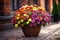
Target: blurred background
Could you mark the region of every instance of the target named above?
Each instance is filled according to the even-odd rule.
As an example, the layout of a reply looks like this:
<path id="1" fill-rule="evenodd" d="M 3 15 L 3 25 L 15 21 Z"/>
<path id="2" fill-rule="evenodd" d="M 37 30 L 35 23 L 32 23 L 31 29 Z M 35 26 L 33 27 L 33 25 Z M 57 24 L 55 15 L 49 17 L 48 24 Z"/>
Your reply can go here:
<path id="1" fill-rule="evenodd" d="M 54 19 L 55 22 L 57 21 L 58 23 L 59 19 L 60 19 L 59 15 L 60 16 L 60 14 L 59 14 L 60 12 L 56 12 L 56 11 L 59 11 L 60 9 L 59 8 L 60 8 L 60 0 L 0 0 L 0 26 L 2 26 L 4 28 L 4 25 L 8 25 L 8 23 L 11 23 L 11 18 L 14 16 L 14 13 L 16 10 L 19 9 L 20 7 L 24 5 L 31 5 L 31 4 L 35 4 L 39 6 L 44 7 L 51 14 L 51 17 L 53 17 L 52 20 Z M 56 13 L 56 15 L 52 16 L 54 14 Z M 59 6 L 57 7 L 57 5 Z M 59 10 L 56 9 L 59 9 Z M 12 26 L 10 25 L 10 26 Z M 59 8 L 58 7 L 59 7 Z M 53 11 L 54 10 L 54 11 Z M 54 12 L 55 12 L 55 13 Z"/>
<path id="2" fill-rule="evenodd" d="M 53 4 L 54 0 L 7 0 L 9 1 L 5 0 L 0 0 L 0 16 L 8 16 L 12 14 L 11 12 L 13 12 L 18 9 L 22 6 L 28 4 L 28 5 L 33 4 L 37 4 L 39 6 L 43 7 L 48 11 L 51 13 L 53 8 Z M 57 6 L 58 4 L 60 1 L 60 0 L 56 0 Z"/>

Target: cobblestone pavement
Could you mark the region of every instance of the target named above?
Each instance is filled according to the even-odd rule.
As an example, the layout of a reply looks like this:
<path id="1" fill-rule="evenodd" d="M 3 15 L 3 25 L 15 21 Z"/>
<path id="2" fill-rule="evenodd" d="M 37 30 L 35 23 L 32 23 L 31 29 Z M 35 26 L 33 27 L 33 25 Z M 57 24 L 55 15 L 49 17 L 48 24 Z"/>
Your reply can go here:
<path id="1" fill-rule="evenodd" d="M 24 35 L 21 29 L 21 28 L 14 29 L 5 31 L 0 32 L 0 40 L 60 40 L 60 23 L 50 26 L 46 27 L 44 27 L 40 30 L 42 31 L 40 32 L 38 37 L 24 37 Z"/>

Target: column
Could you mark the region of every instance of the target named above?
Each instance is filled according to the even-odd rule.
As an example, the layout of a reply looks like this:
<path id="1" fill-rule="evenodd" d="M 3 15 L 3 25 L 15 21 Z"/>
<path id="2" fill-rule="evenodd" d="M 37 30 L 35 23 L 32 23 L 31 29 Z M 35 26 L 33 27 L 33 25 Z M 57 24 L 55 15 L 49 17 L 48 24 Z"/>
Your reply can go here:
<path id="1" fill-rule="evenodd" d="M 50 0 L 49 6 L 50 14 L 52 12 L 53 6 L 53 0 Z"/>
<path id="2" fill-rule="evenodd" d="M 58 4 L 58 0 L 56 0 L 57 6 Z"/>
<path id="3" fill-rule="evenodd" d="M 40 6 L 44 8 L 45 8 L 45 0 L 40 0 Z"/>

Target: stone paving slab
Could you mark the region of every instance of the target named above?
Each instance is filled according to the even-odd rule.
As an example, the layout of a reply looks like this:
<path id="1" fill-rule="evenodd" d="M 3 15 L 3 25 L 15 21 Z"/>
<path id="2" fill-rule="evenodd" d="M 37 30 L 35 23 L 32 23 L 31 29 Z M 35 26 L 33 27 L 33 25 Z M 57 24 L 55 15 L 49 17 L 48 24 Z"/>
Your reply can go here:
<path id="1" fill-rule="evenodd" d="M 40 32 L 38 37 L 24 37 L 24 35 L 22 31 L 21 29 L 20 31 L 20 28 L 10 30 L 6 31 L 4 31 L 0 32 L 0 40 L 56 40 L 60 38 L 60 23 L 50 26 L 46 27 L 44 27 L 40 30 L 42 31 Z"/>

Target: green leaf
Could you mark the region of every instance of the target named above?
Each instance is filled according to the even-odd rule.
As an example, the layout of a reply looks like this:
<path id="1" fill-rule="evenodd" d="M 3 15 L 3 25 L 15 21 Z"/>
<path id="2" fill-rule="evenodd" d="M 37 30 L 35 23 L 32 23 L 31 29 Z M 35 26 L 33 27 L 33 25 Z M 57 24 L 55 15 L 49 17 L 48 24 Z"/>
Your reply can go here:
<path id="1" fill-rule="evenodd" d="M 56 3 L 56 0 L 54 0 L 53 4 L 53 8 L 52 15 L 58 15 L 58 7 Z"/>

